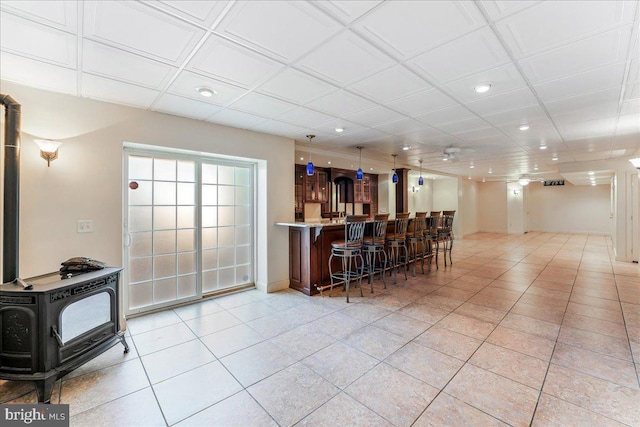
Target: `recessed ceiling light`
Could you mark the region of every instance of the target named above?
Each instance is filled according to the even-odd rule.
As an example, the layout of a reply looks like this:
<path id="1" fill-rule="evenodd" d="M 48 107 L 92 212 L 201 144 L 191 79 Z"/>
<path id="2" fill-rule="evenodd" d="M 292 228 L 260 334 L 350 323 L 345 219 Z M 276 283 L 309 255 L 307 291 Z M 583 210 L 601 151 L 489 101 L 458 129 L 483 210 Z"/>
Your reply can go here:
<path id="1" fill-rule="evenodd" d="M 343 127 L 336 127 L 335 130 L 335 132 L 340 133 L 341 133 L 345 130 L 344 129 Z"/>
<path id="2" fill-rule="evenodd" d="M 492 169 L 491 167 L 488 171 L 489 174 L 492 174 Z"/>
<path id="3" fill-rule="evenodd" d="M 529 129 L 529 125 L 527 124 L 523 124 L 519 126 L 519 130 L 524 131 L 528 130 Z"/>
<path id="4" fill-rule="evenodd" d="M 304 157 L 300 157 L 301 162 L 303 159 L 304 161 Z"/>
<path id="5" fill-rule="evenodd" d="M 371 167 L 370 170 L 371 171 L 373 171 L 375 169 Z"/>
<path id="6" fill-rule="evenodd" d="M 558 160 L 558 156 L 556 155 L 555 154 L 552 158 L 552 161 L 556 161 Z"/>
<path id="7" fill-rule="evenodd" d="M 539 169 L 538 166 L 534 166 L 534 171 L 537 171 Z"/>
<path id="8" fill-rule="evenodd" d="M 211 97 L 216 94 L 218 92 L 209 88 L 204 87 L 200 87 L 195 89 L 200 93 L 201 96 L 206 97 Z"/>
<path id="9" fill-rule="evenodd" d="M 482 83 L 475 86 L 474 89 L 476 93 L 484 93 L 490 90 L 492 86 L 492 84 L 488 82 L 484 83 Z"/>
<path id="10" fill-rule="evenodd" d="M 596 186 L 596 183 L 594 182 L 591 183 L 592 186 Z"/>
<path id="11" fill-rule="evenodd" d="M 547 148 L 547 146 L 543 144 L 542 146 L 541 144 L 539 148 L 542 150 L 546 150 Z"/>
<path id="12" fill-rule="evenodd" d="M 471 169 L 475 168 L 474 164 L 472 164 L 474 163 L 470 164 L 469 168 Z"/>
<path id="13" fill-rule="evenodd" d="M 486 183 L 486 180 L 484 176 L 482 179 L 483 184 L 485 181 Z"/>
<path id="14" fill-rule="evenodd" d="M 409 145 L 404 145 L 403 147 L 402 145 L 402 150 L 406 151 L 410 149 L 412 147 Z"/>
<path id="15" fill-rule="evenodd" d="M 468 179 L 469 180 L 473 179 L 472 178 L 469 174 Z"/>
<path id="16" fill-rule="evenodd" d="M 326 162 L 330 165 L 332 162 L 330 161 Z"/>
<path id="17" fill-rule="evenodd" d="M 594 173 L 593 171 L 589 171 L 588 174 L 589 175 L 591 176 L 595 174 Z"/>
<path id="18" fill-rule="evenodd" d="M 353 164 L 349 166 L 352 168 L 355 166 Z"/>
<path id="19" fill-rule="evenodd" d="M 446 161 L 449 159 L 446 157 L 445 157 L 441 160 Z"/>

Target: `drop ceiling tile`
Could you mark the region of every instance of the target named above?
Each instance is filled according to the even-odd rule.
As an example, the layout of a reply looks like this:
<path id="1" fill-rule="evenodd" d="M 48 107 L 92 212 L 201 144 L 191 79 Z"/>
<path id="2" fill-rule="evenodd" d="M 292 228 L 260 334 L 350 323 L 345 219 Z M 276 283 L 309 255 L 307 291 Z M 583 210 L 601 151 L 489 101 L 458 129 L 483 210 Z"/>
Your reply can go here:
<path id="1" fill-rule="evenodd" d="M 71 69 L 57 66 L 11 54 L 7 52 L 0 52 L 0 74 L 2 80 L 9 81 L 25 85 L 68 94 L 77 95 L 77 75 L 76 71 Z"/>
<path id="2" fill-rule="evenodd" d="M 632 2 L 596 1 L 550 1 L 541 3 L 509 17 L 497 23 L 496 28 L 516 57 L 520 58 L 561 46 L 610 29 L 632 23 L 636 5 Z"/>
<path id="3" fill-rule="evenodd" d="M 391 66 L 395 62 L 386 55 L 351 31 L 344 31 L 307 55 L 296 64 L 298 68 L 333 82 L 339 86 L 347 86 Z"/>
<path id="4" fill-rule="evenodd" d="M 640 147 L 640 142 L 637 134 L 625 135 L 619 134 L 621 135 L 616 135 L 614 142 L 612 146 L 615 150 L 626 148 L 633 149 L 637 157 L 637 151 Z"/>
<path id="5" fill-rule="evenodd" d="M 261 86 L 258 91 L 265 94 L 282 98 L 295 103 L 301 104 L 305 104 L 337 90 L 338 88 L 309 75 L 293 69 L 288 68 L 277 75 Z"/>
<path id="6" fill-rule="evenodd" d="M 510 63 L 510 58 L 490 28 L 486 27 L 472 33 L 431 50 L 407 62 L 415 67 L 431 82 L 437 85 L 453 81 L 460 78 Z"/>
<path id="7" fill-rule="evenodd" d="M 331 115 L 341 117 L 367 109 L 372 108 L 377 105 L 357 95 L 355 95 L 343 90 L 339 90 L 310 103 L 307 106 Z"/>
<path id="8" fill-rule="evenodd" d="M 12 13 L 38 22 L 53 27 L 73 33 L 77 32 L 77 6 L 76 2 L 55 0 L 43 1 L 25 1 L 3 0 L 0 7 L 3 11 Z"/>
<path id="9" fill-rule="evenodd" d="M 326 114 L 314 111 L 303 107 L 299 107 L 276 117 L 276 120 L 292 124 L 296 124 L 303 127 L 312 128 L 317 125 L 328 122 L 336 118 Z"/>
<path id="10" fill-rule="evenodd" d="M 169 94 L 164 94 L 152 105 L 152 110 L 195 119 L 202 120 L 221 110 L 221 107 L 187 98 Z"/>
<path id="11" fill-rule="evenodd" d="M 167 90 L 170 93 L 196 99 L 201 102 L 205 102 L 223 106 L 236 99 L 247 91 L 242 88 L 234 86 L 206 77 L 194 73 L 182 71 Z M 209 88 L 218 92 L 214 96 L 207 98 L 201 96 L 197 90 L 200 87 L 204 87 Z"/>
<path id="12" fill-rule="evenodd" d="M 488 128 L 489 126 L 485 121 L 480 118 L 477 117 L 469 119 L 455 122 L 451 123 L 441 124 L 433 127 L 450 134 L 455 134 L 459 133 L 466 132 Z"/>
<path id="13" fill-rule="evenodd" d="M 227 108 L 213 115 L 206 120 L 210 122 L 242 129 L 247 129 L 262 122 L 268 121 L 268 119 L 239 111 L 234 110 Z"/>
<path id="14" fill-rule="evenodd" d="M 374 129 L 368 128 L 364 128 L 361 130 L 355 131 L 353 134 L 346 135 L 348 139 L 353 140 L 360 142 L 366 142 L 389 136 L 385 133 Z"/>
<path id="15" fill-rule="evenodd" d="M 460 105 L 456 105 L 454 106 L 445 108 L 429 112 L 415 117 L 415 119 L 435 127 L 449 123 L 470 119 L 477 118 L 476 115 Z"/>
<path id="16" fill-rule="evenodd" d="M 302 140 L 305 136 L 307 131 L 301 127 L 273 120 L 264 120 L 266 121 L 259 122 L 249 127 L 250 130 L 284 137 L 286 138 Z"/>
<path id="17" fill-rule="evenodd" d="M 580 122 L 575 122 L 563 124 L 559 124 L 559 129 L 565 140 L 568 141 L 582 139 L 599 136 L 614 135 L 616 124 L 616 118 L 614 117 L 609 118 Z"/>
<path id="18" fill-rule="evenodd" d="M 84 37 L 130 51 L 134 53 L 179 65 L 184 61 L 204 35 L 205 31 L 143 4 L 132 2 L 110 2 L 86 2 L 84 20 Z"/>
<path id="19" fill-rule="evenodd" d="M 396 55 L 407 58 L 454 39 L 487 24 L 482 15 L 474 3 L 459 1 L 436 2 L 428 1 L 421 2 L 415 1 L 385 2 L 354 24 L 355 28 L 375 43 Z"/>
<path id="20" fill-rule="evenodd" d="M 617 115 L 618 107 L 618 102 L 587 105 L 577 110 L 565 114 L 553 115 L 552 118 L 554 122 L 560 125 L 567 123 L 571 123 L 592 120 L 604 117 L 612 117 Z"/>
<path id="21" fill-rule="evenodd" d="M 126 82 L 149 87 L 155 89 L 162 89 L 169 81 L 177 71 L 177 68 L 117 49 L 88 40 L 85 40 L 83 44 L 83 56 L 82 67 L 84 72 L 100 75 L 104 77 L 112 78 Z"/>
<path id="22" fill-rule="evenodd" d="M 42 60 L 57 65 L 74 68 L 77 63 L 77 53 L 76 36 L 71 34 L 18 17 L 9 13 L 3 12 L 0 16 L 0 48 L 5 51 L 38 60 Z"/>
<path id="23" fill-rule="evenodd" d="M 463 78 L 447 84 L 440 86 L 440 88 L 460 101 L 465 102 L 484 99 L 498 94 L 526 87 L 527 85 L 515 66 L 511 62 L 510 64 L 475 74 L 472 76 Z M 479 83 L 491 83 L 492 87 L 488 92 L 482 93 L 476 93 L 474 89 Z"/>
<path id="24" fill-rule="evenodd" d="M 326 1 L 315 2 L 311 3 L 315 6 L 323 10 L 343 23 L 346 24 L 350 23 L 357 19 L 381 3 L 381 0 L 370 1 L 358 0 L 360 1 L 344 0 L 324 0 Z"/>
<path id="25" fill-rule="evenodd" d="M 419 91 L 431 88 L 431 85 L 427 83 L 403 66 L 399 65 L 385 70 L 348 87 L 349 90 L 358 93 L 383 104 Z"/>
<path id="26" fill-rule="evenodd" d="M 294 109 L 296 105 L 286 102 L 264 95 L 256 93 L 249 93 L 238 100 L 231 104 L 232 108 L 238 110 L 252 114 L 258 115 L 264 117 L 272 118 Z"/>
<path id="27" fill-rule="evenodd" d="M 477 129 L 467 132 L 458 132 L 452 133 L 458 138 L 465 141 L 486 140 L 493 138 L 496 139 L 510 141 L 510 139 L 506 138 L 503 134 L 494 128 L 484 128 L 482 129 Z"/>
<path id="28" fill-rule="evenodd" d="M 545 106 L 548 112 L 553 116 L 575 112 L 590 108 L 594 106 L 605 104 L 617 103 L 619 100 L 621 89 L 622 88 L 618 87 L 584 94 L 577 96 L 546 102 Z"/>
<path id="29" fill-rule="evenodd" d="M 522 1 L 512 0 L 506 1 L 490 0 L 483 0 L 481 3 L 492 21 L 496 21 L 524 9 L 541 2 L 540 0 L 532 1 Z"/>
<path id="30" fill-rule="evenodd" d="M 592 37 L 518 61 L 529 80 L 534 85 L 545 81 L 569 76 L 626 60 L 631 32 L 631 26 L 627 26 Z"/>
<path id="31" fill-rule="evenodd" d="M 539 118 L 527 121 L 527 123 L 530 127 L 527 131 L 522 131 L 518 128 L 518 124 L 504 124 L 497 127 L 503 133 L 519 143 L 523 141 L 532 140 L 537 147 L 540 142 L 561 141 L 560 135 L 557 132 L 553 124 L 545 115 Z"/>
<path id="32" fill-rule="evenodd" d="M 159 93 L 158 91 L 105 78 L 82 73 L 82 96 L 135 107 L 149 108 Z"/>
<path id="33" fill-rule="evenodd" d="M 512 109 L 494 114 L 488 115 L 483 115 L 483 118 L 492 125 L 497 126 L 512 125 L 514 128 L 521 124 L 529 123 L 535 120 L 546 117 L 544 110 L 538 105 L 533 105 L 520 108 Z"/>
<path id="34" fill-rule="evenodd" d="M 626 62 L 621 62 L 610 65 L 594 70 L 578 74 L 574 74 L 568 77 L 558 79 L 535 85 L 534 88 L 539 97 L 543 102 L 570 97 L 586 93 L 614 87 L 619 87 L 622 83 L 626 66 Z"/>
<path id="35" fill-rule="evenodd" d="M 366 128 L 358 124 L 341 119 L 332 118 L 332 120 L 326 121 L 317 125 L 313 126 L 313 130 L 321 132 L 332 135 L 336 138 L 341 138 L 358 133 Z M 334 130 L 338 127 L 344 129 L 342 133 L 338 133 Z"/>
<path id="36" fill-rule="evenodd" d="M 185 20 L 207 27 L 211 27 L 224 10 L 229 1 L 195 1 L 173 0 L 167 0 L 155 1 L 143 0 L 144 3 L 163 10 L 169 13 L 179 16 Z"/>
<path id="37" fill-rule="evenodd" d="M 622 115 L 618 118 L 618 122 L 616 130 L 616 135 L 636 135 L 638 145 L 640 142 L 640 123 L 640 114 L 632 114 L 630 115 Z"/>
<path id="38" fill-rule="evenodd" d="M 637 114 L 640 115 L 640 98 L 636 99 L 635 99 L 623 102 L 622 107 L 620 114 L 625 115 L 633 114 Z"/>
<path id="39" fill-rule="evenodd" d="M 481 116 L 488 115 L 519 108 L 538 105 L 539 104 L 529 88 L 522 88 L 513 91 L 493 96 L 467 103 L 466 106 L 475 113 Z"/>
<path id="40" fill-rule="evenodd" d="M 416 93 L 386 104 L 390 108 L 400 111 L 409 116 L 416 116 L 431 111 L 440 109 L 457 104 L 454 100 L 436 88 L 427 90 Z"/>
<path id="41" fill-rule="evenodd" d="M 345 119 L 366 126 L 371 127 L 397 120 L 403 117 L 403 115 L 381 106 L 377 106 L 370 109 L 365 110 L 346 116 Z"/>
<path id="42" fill-rule="evenodd" d="M 405 133 L 419 131 L 428 127 L 423 123 L 418 121 L 410 118 L 403 118 L 398 120 L 380 125 L 378 126 L 374 126 L 375 129 L 394 135 L 404 134 Z"/>
<path id="43" fill-rule="evenodd" d="M 430 127 L 426 127 L 418 130 L 405 133 L 401 134 L 401 135 L 406 141 L 414 143 L 428 144 L 430 140 L 436 137 L 443 136 L 442 132 L 436 129 Z"/>
<path id="44" fill-rule="evenodd" d="M 215 29 L 217 33 L 288 63 L 292 62 L 335 34 L 341 28 L 336 22 L 306 2 L 263 1 L 235 2 L 230 11 Z"/>
<path id="45" fill-rule="evenodd" d="M 257 53 L 233 42 L 212 35 L 208 38 L 189 63 L 187 69 L 236 85 L 250 88 L 267 79 L 285 66 L 263 55 Z"/>
<path id="46" fill-rule="evenodd" d="M 626 85 L 625 90 L 625 100 L 635 100 L 640 98 L 640 82 L 633 82 L 635 83 L 628 84 Z"/>

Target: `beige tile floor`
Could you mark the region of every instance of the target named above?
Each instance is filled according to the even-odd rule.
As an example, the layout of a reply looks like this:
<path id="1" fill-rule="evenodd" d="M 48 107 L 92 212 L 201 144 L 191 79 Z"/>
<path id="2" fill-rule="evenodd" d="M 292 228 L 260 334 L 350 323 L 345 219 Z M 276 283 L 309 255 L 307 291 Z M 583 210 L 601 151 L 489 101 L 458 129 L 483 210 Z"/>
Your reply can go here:
<path id="1" fill-rule="evenodd" d="M 640 266 L 612 261 L 611 240 L 603 236 L 537 233 L 520 236 L 480 233 L 455 242 L 453 266 L 430 270 L 386 286 L 376 279 L 374 294 L 351 291 L 351 304 L 346 304 L 341 290 L 310 298 L 292 290 L 267 295 L 254 290 L 129 320 L 127 334 L 133 351 L 124 356 L 119 345 L 59 381 L 51 401 L 70 404 L 71 426 L 261 426 L 318 425 L 335 426 L 518 425 L 570 425 L 575 426 L 640 425 L 640 389 L 637 370 L 640 357 Z M 35 391 L 31 383 L 1 381 L 1 402 L 35 402 Z"/>

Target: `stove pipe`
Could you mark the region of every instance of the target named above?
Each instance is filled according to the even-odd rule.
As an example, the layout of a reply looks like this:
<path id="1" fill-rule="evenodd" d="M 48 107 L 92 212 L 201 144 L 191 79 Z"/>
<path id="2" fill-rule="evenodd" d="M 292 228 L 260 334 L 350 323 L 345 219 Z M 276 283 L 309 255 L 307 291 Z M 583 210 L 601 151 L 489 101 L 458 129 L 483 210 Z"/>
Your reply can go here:
<path id="1" fill-rule="evenodd" d="M 19 277 L 18 269 L 19 265 L 19 189 L 20 167 L 20 126 L 21 106 L 11 96 L 0 94 L 0 102 L 5 108 L 4 169 L 4 193 L 3 234 L 3 283 L 10 282 Z"/>

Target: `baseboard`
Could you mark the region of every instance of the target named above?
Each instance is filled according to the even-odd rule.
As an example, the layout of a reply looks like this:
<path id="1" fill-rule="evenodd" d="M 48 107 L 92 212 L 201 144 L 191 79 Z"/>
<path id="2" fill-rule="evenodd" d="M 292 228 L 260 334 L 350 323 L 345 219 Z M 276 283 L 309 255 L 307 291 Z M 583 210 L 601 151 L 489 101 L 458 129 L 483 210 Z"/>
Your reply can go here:
<path id="1" fill-rule="evenodd" d="M 283 280 L 266 284 L 267 283 L 261 282 L 256 282 L 256 288 L 261 291 L 267 293 L 271 293 L 281 291 L 289 288 L 289 279 Z"/>

